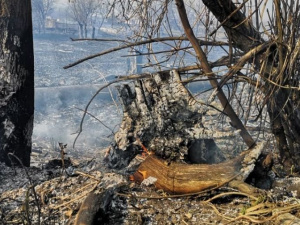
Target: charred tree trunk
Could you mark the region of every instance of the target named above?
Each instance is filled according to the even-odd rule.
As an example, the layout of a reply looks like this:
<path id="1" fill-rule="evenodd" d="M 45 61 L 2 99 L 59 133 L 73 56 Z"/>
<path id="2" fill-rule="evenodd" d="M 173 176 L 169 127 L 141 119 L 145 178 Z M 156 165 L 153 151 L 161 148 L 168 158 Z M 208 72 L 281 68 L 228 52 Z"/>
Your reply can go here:
<path id="1" fill-rule="evenodd" d="M 0 50 L 0 127 L 0 160 L 9 165 L 14 161 L 13 157 L 9 158 L 8 153 L 12 153 L 18 157 L 26 167 L 30 165 L 31 142 L 31 138 L 33 127 L 34 101 L 34 69 L 33 46 L 31 12 L 31 4 L 30 0 L 0 0 L 0 41 L 1 45 Z"/>
<path id="2" fill-rule="evenodd" d="M 299 161 L 300 159 L 300 104 L 299 91 L 284 90 L 280 88 L 277 89 L 270 98 L 271 101 L 268 104 L 268 111 L 270 116 L 272 129 L 278 147 L 281 160 L 287 171 L 289 171 L 293 167 L 299 171 L 300 167 Z"/>
<path id="3" fill-rule="evenodd" d="M 169 73 L 161 73 L 154 74 L 151 78 L 140 80 L 135 82 L 134 87 L 126 85 L 119 89 L 120 97 L 124 107 L 123 120 L 119 130 L 115 136 L 116 143 L 111 149 L 107 158 L 110 167 L 119 168 L 126 166 L 135 155 L 142 151 L 143 146 L 161 158 L 174 161 L 186 158 L 186 160 L 196 163 L 218 163 L 224 160 L 225 158 L 213 139 L 217 132 L 205 129 L 202 124 L 202 116 L 204 112 L 203 106 L 197 102 L 181 82 L 180 76 L 178 72 L 174 70 Z"/>
<path id="4" fill-rule="evenodd" d="M 277 66 L 274 66 L 274 55 L 284 54 L 284 52 L 278 50 L 277 46 L 270 46 L 269 49 L 270 53 L 268 57 L 263 56 L 262 52 L 258 52 L 254 58 L 255 65 L 259 71 L 262 67 L 262 62 L 267 62 L 263 77 L 276 82 L 273 83 L 266 81 L 264 92 L 268 103 L 267 108 L 271 121 L 272 131 L 275 137 L 282 163 L 287 171 L 293 166 L 299 169 L 300 167 L 300 111 L 299 107 L 300 103 L 299 90 L 285 88 L 289 86 L 299 86 L 299 80 L 298 75 L 289 76 L 289 74 L 296 74 L 299 72 L 292 71 L 293 67 L 288 67 L 281 73 L 282 68 L 280 61 Z M 255 29 L 250 20 L 245 17 L 231 0 L 217 1 L 219 0 L 203 0 L 203 2 L 214 15 L 222 25 L 228 36 L 230 36 L 234 46 L 240 49 L 246 53 L 256 46 L 266 43 L 260 36 L 259 32 Z M 294 46 L 289 46 L 290 49 L 296 49 L 299 47 L 299 43 L 294 42 Z M 273 75 L 271 76 L 269 71 L 273 71 Z M 277 81 L 281 82 L 277 85 Z M 278 70 L 275 74 L 274 71 Z M 282 44 L 278 44 L 280 47 Z"/>

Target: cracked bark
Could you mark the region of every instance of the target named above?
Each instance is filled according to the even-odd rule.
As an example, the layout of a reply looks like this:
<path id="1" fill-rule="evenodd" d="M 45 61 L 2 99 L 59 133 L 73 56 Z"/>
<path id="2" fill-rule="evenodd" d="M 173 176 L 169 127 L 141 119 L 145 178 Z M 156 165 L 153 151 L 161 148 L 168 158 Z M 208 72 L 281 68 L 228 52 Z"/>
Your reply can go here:
<path id="1" fill-rule="evenodd" d="M 120 97 L 123 105 L 123 120 L 119 130 L 115 136 L 115 144 L 113 145 L 107 158 L 109 166 L 115 168 L 121 168 L 128 165 L 132 158 L 142 150 L 141 145 L 136 141 L 138 137 L 141 143 L 149 150 L 153 152 L 161 158 L 174 161 L 178 161 L 185 158 L 191 162 L 200 163 L 219 163 L 225 159 L 222 153 L 213 140 L 213 134 L 204 128 L 202 124 L 202 116 L 203 106 L 197 103 L 189 92 L 180 81 L 180 77 L 178 72 L 174 70 L 169 73 L 161 73 L 153 74 L 151 78 L 136 81 L 133 86 L 126 85 L 119 88 Z"/>
<path id="2" fill-rule="evenodd" d="M 30 166 L 31 139 L 33 124 L 34 102 L 34 71 L 33 48 L 31 13 L 31 5 L 30 0 L 0 0 L 0 90 L 0 160 L 11 166 L 11 162 L 18 162 L 8 157 L 8 152 L 12 153 L 20 159 L 25 166 Z"/>

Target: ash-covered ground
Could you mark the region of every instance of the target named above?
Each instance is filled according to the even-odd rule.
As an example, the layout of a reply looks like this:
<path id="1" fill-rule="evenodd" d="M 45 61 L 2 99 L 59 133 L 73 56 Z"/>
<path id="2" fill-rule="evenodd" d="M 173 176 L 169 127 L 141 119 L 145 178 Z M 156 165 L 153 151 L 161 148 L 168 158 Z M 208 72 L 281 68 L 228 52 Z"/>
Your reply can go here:
<path id="1" fill-rule="evenodd" d="M 83 124 L 83 130 L 73 150 L 72 145 L 79 130 L 83 112 L 88 102 L 100 87 L 117 76 L 127 75 L 135 72 L 131 65 L 134 57 L 129 64 L 127 59 L 121 56 L 130 54 L 127 49 L 91 60 L 66 70 L 63 67 L 81 58 L 121 45 L 119 42 L 71 42 L 70 35 L 54 34 L 35 35 L 34 43 L 35 51 L 35 119 L 33 141 L 32 166 L 26 170 L 22 168 L 8 168 L 0 163 L 0 223 L 21 224 L 31 222 L 37 224 L 39 213 L 41 224 L 73 224 L 81 203 L 88 194 L 94 190 L 104 191 L 111 187 L 116 187 L 114 195 L 107 208 L 109 217 L 104 224 L 228 224 L 252 224 L 250 220 L 240 218 L 246 209 L 254 207 L 261 210 L 248 198 L 225 197 L 213 204 L 204 201 L 220 192 L 217 191 L 203 196 L 192 196 L 181 198 L 168 198 L 168 194 L 156 189 L 151 185 L 147 187 L 134 184 L 128 180 L 129 172 L 108 170 L 103 163 L 104 149 L 113 139 L 113 133 L 117 131 L 122 118 L 122 109 L 118 102 L 118 97 L 114 86 L 101 92 L 94 100 L 90 106 Z M 66 160 L 69 156 L 72 163 L 66 168 L 69 175 L 66 175 L 59 164 L 47 163 L 53 159 L 59 162 L 61 158 L 58 142 L 68 144 Z M 291 192 L 281 187 L 280 192 L 280 200 L 285 199 L 281 206 L 285 207 L 295 203 L 295 214 L 299 216 L 299 202 Z M 234 150 L 230 148 L 237 143 L 236 139 L 221 140 L 220 147 L 225 150 Z M 268 213 L 265 218 L 257 213 L 257 219 L 264 219 L 272 216 L 270 207 L 277 207 L 275 200 L 275 205 L 261 205 Z M 206 85 L 197 83 L 189 86 L 194 93 L 210 87 Z M 215 114 L 208 115 L 205 123 L 208 127 L 216 125 Z M 111 33 L 101 32 L 101 38 L 126 38 Z M 192 57 L 186 57 L 184 64 L 192 64 L 197 60 Z M 169 47 L 159 45 L 156 50 L 165 50 Z M 38 200 L 34 199 L 33 185 L 38 196 Z M 165 69 L 173 68 L 171 64 L 165 63 Z M 273 224 L 273 221 L 267 221 L 263 224 Z M 222 192 L 234 191 L 225 188 Z M 227 123 L 224 129 L 229 128 Z M 222 54 L 218 52 L 218 57 Z"/>

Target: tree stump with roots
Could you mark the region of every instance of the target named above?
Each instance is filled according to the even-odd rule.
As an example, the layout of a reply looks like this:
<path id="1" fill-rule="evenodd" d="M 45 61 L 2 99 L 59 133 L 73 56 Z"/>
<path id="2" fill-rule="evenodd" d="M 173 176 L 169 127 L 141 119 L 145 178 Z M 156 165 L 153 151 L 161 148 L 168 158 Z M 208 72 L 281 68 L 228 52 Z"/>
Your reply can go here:
<path id="1" fill-rule="evenodd" d="M 210 131 L 204 128 L 202 121 L 203 116 L 208 108 L 198 103 L 189 91 L 185 88 L 177 71 L 174 70 L 169 73 L 158 73 L 154 74 L 149 78 L 135 81 L 133 85 L 126 84 L 118 88 L 119 94 L 123 107 L 123 119 L 119 130 L 115 135 L 115 142 L 111 147 L 107 159 L 109 167 L 114 168 L 122 168 L 128 165 L 131 160 L 137 154 L 142 151 L 142 145 L 159 157 L 171 161 L 178 161 L 184 159 L 192 163 L 207 163 L 212 164 L 222 162 L 225 158 L 213 139 L 214 131 Z"/>
<path id="2" fill-rule="evenodd" d="M 205 190 L 211 190 L 226 185 L 238 189 L 243 192 L 257 195 L 261 192 L 244 182 L 253 170 L 258 159 L 264 149 L 265 143 L 255 145 L 233 158 L 225 161 L 225 157 L 217 146 L 213 138 L 218 132 L 205 129 L 201 120 L 208 109 L 198 102 L 184 86 L 177 71 L 172 71 L 168 73 L 157 73 L 146 79 L 135 81 L 133 87 L 127 84 L 118 88 L 123 107 L 123 119 L 119 130 L 115 135 L 115 140 L 108 152 L 105 159 L 109 167 L 118 169 L 126 167 L 134 157 L 146 149 L 152 153 L 141 163 L 139 167 L 131 177 L 133 181 L 140 182 L 151 177 L 157 179 L 154 183 L 155 187 L 160 188 L 167 192 L 174 194 L 184 194 L 199 193 Z M 91 193 L 82 204 L 74 224 L 92 224 L 98 211 L 105 211 L 105 204 L 99 208 L 99 202 L 107 202 L 107 198 L 111 198 L 111 192 L 96 195 Z M 181 161 L 184 160 L 198 164 L 189 164 Z"/>

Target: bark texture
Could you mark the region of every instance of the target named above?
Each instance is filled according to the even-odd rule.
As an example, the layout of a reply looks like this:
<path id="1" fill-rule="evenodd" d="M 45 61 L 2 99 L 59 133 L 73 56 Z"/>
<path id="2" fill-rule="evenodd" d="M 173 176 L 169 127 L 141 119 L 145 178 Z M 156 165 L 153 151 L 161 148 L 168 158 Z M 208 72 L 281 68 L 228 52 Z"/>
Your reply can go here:
<path id="1" fill-rule="evenodd" d="M 31 142 L 31 138 L 33 127 L 34 101 L 34 69 L 33 46 L 31 12 L 31 0 L 0 0 L 0 79 L 0 160 L 9 165 L 13 162 L 17 162 L 13 157 L 9 157 L 8 153 L 12 153 L 18 157 L 26 167 L 30 165 Z"/>
<path id="2" fill-rule="evenodd" d="M 150 78 L 136 81 L 133 87 L 129 85 L 125 85 L 119 88 L 120 97 L 124 106 L 123 119 L 119 130 L 115 136 L 116 144 L 112 147 L 108 156 L 109 166 L 116 168 L 120 168 L 128 165 L 131 159 L 138 153 L 142 151 L 142 146 L 145 146 L 149 151 L 153 152 L 158 156 L 164 159 L 175 161 L 185 158 L 191 162 L 200 163 L 219 163 L 225 159 L 222 153 L 215 143 L 213 139 L 216 132 L 205 129 L 202 124 L 202 117 L 205 110 L 203 106 L 196 101 L 190 93 L 183 85 L 177 71 L 174 70 L 169 73 L 160 73 L 155 74 Z"/>
<path id="3" fill-rule="evenodd" d="M 254 169 L 255 163 L 264 148 L 264 143 L 260 143 L 252 149 L 245 151 L 241 154 L 233 159 L 217 164 L 212 165 L 202 164 L 191 164 L 173 163 L 167 164 L 166 162 L 151 155 L 143 162 L 141 164 L 137 171 L 133 176 L 135 181 L 139 182 L 150 177 L 154 177 L 158 180 L 154 183 L 156 187 L 173 194 L 194 193 L 200 192 L 207 189 L 217 188 L 234 180 L 244 181 L 252 171 Z"/>
<path id="4" fill-rule="evenodd" d="M 232 39 L 234 45 L 244 51 L 248 51 L 254 46 L 261 44 L 263 41 L 260 36 L 259 32 L 253 27 L 251 20 L 247 19 L 243 13 L 240 10 L 236 11 L 237 7 L 231 0 L 225 0 L 221 1 L 215 0 L 203 0 L 203 2 L 214 15 L 223 25 L 222 25 L 226 32 Z"/>

